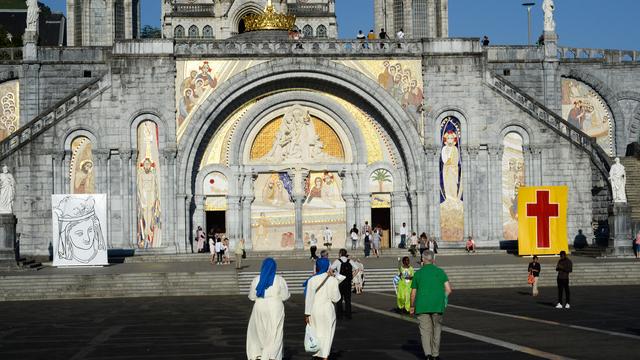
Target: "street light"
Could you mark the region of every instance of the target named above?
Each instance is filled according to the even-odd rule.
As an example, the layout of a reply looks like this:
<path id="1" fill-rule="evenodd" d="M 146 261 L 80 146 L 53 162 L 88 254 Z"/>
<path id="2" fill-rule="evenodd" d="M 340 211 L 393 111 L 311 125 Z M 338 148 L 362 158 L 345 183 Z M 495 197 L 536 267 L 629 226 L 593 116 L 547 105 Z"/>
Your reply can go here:
<path id="1" fill-rule="evenodd" d="M 531 45 L 531 8 L 536 4 L 533 2 L 522 3 L 523 6 L 527 7 L 528 19 L 528 45 Z"/>

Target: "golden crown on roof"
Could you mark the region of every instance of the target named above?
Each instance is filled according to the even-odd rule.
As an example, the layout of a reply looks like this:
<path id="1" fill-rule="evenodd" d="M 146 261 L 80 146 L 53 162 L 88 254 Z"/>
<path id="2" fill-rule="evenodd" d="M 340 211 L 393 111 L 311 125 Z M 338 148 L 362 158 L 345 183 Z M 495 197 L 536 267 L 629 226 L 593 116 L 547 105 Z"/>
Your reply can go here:
<path id="1" fill-rule="evenodd" d="M 274 30 L 293 30 L 295 25 L 296 16 L 276 12 L 271 0 L 268 0 L 264 13 L 256 15 L 249 15 L 244 17 L 245 27 L 245 31 Z"/>

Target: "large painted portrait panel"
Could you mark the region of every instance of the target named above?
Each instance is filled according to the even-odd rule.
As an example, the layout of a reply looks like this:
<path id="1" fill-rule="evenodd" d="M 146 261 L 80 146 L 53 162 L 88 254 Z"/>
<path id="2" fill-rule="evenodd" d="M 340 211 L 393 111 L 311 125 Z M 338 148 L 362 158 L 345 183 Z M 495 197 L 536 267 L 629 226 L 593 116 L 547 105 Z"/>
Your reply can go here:
<path id="1" fill-rule="evenodd" d="M 461 139 L 461 125 L 458 119 L 452 116 L 444 118 L 440 125 L 441 152 L 440 161 L 440 214 L 441 236 L 442 240 L 447 241 L 462 241 L 464 228 L 464 215 L 462 178 Z"/>
<path id="2" fill-rule="evenodd" d="M 502 162 L 502 205 L 503 235 L 505 240 L 516 240 L 518 237 L 518 193 L 520 187 L 525 186 L 525 163 L 523 149 L 523 139 L 519 134 L 511 132 L 506 135 L 503 142 L 504 148 Z"/>
<path id="3" fill-rule="evenodd" d="M 162 243 L 161 230 L 162 226 L 161 219 L 161 183 L 159 161 L 159 144 L 158 127 L 153 121 L 142 121 L 138 127 L 137 134 L 137 187 L 137 246 L 140 248 L 155 248 L 160 247 Z"/>
<path id="4" fill-rule="evenodd" d="M 293 182 L 288 173 L 270 173 L 266 174 L 259 174 L 254 183 L 254 194 L 255 198 L 251 208 L 252 241 L 254 250 L 259 251 L 282 250 L 292 250 L 295 245 L 295 209 L 293 201 Z"/>
<path id="5" fill-rule="evenodd" d="M 614 127 L 615 125 L 611 111 L 604 100 L 596 91 L 586 84 L 577 80 L 564 78 L 562 81 L 562 115 L 564 119 L 584 132 L 591 137 L 595 137 L 598 144 L 604 151 L 611 156 L 615 155 Z"/>
<path id="6" fill-rule="evenodd" d="M 70 189 L 72 194 L 90 194 L 94 193 L 95 181 L 94 163 L 92 153 L 92 144 L 89 138 L 85 136 L 79 136 L 74 138 L 71 144 L 71 157 L 69 173 Z"/>
<path id="7" fill-rule="evenodd" d="M 306 246 L 308 246 L 312 238 L 316 238 L 320 248 L 325 243 L 327 238 L 331 238 L 331 246 L 335 248 L 340 248 L 345 246 L 346 234 L 346 207 L 345 202 L 342 196 L 342 180 L 336 172 L 310 172 L 305 182 L 305 197 L 302 210 L 303 220 L 303 240 Z"/>

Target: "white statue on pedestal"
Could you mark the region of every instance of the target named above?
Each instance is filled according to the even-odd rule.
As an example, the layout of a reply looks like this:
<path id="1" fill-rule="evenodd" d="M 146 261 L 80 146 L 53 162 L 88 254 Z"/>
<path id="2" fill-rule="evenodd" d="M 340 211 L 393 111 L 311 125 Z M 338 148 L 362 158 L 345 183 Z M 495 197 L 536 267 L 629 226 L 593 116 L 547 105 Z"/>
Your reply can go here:
<path id="1" fill-rule="evenodd" d="M 610 175 L 609 179 L 611 183 L 612 187 L 613 199 L 614 203 L 627 203 L 626 190 L 626 174 L 625 167 L 620 163 L 620 159 L 616 157 L 615 162 L 610 169 Z"/>
<path id="2" fill-rule="evenodd" d="M 544 0 L 542 7 L 544 14 L 544 32 L 555 32 L 556 25 L 554 20 L 553 13 L 555 9 L 554 0 Z"/>
<path id="3" fill-rule="evenodd" d="M 7 166 L 3 164 L 2 169 L 2 173 L 0 173 L 0 214 L 13 214 L 13 207 L 15 196 L 15 182 L 14 177 L 10 174 Z"/>
<path id="4" fill-rule="evenodd" d="M 30 31 L 37 32 L 38 28 L 39 16 L 40 9 L 39 9 L 37 0 L 26 0 L 27 8 L 27 12 L 26 31 Z"/>

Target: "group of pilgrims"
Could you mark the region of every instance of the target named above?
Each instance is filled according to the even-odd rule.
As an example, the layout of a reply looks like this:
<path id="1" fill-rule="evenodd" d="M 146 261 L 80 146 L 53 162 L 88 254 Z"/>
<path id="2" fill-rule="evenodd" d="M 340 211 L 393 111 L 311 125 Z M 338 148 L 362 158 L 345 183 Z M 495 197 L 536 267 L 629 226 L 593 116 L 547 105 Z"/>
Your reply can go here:
<path id="1" fill-rule="evenodd" d="M 287 284 L 283 277 L 276 274 L 277 266 L 276 261 L 272 258 L 266 258 L 262 264 L 260 275 L 256 276 L 251 283 L 249 298 L 254 304 L 248 325 L 246 346 L 247 356 L 249 360 L 281 360 L 283 356 L 283 331 L 285 314 L 284 303 L 290 296 Z M 322 359 L 328 359 L 332 346 L 336 325 L 336 314 L 334 304 L 341 299 L 339 284 L 347 278 L 333 271 L 328 258 L 320 258 L 315 263 L 315 274 L 304 282 L 305 306 L 305 322 L 311 330 L 317 345 L 317 351 L 312 356 Z"/>

